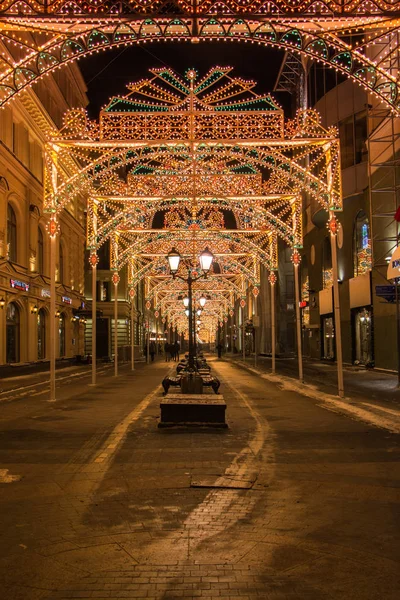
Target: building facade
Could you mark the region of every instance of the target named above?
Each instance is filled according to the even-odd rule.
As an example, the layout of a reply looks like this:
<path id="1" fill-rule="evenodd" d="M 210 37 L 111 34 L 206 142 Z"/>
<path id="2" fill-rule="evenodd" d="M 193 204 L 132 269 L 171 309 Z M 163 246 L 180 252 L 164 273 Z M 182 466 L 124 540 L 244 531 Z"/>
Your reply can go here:
<path id="1" fill-rule="evenodd" d="M 50 286 L 49 237 L 46 229 L 47 218 L 43 210 L 43 156 L 46 131 L 61 127 L 63 113 L 71 107 L 81 107 L 87 104 L 85 84 L 78 67 L 72 66 L 47 78 L 28 91 L 0 112 L 0 365 L 44 361 L 49 358 L 49 318 L 56 318 L 58 324 L 56 345 L 58 358 L 68 358 L 84 353 L 84 319 L 79 315 L 84 303 L 84 252 L 85 248 L 84 203 L 78 199 L 63 212 L 60 219 L 56 265 L 56 315 L 50 315 Z"/>

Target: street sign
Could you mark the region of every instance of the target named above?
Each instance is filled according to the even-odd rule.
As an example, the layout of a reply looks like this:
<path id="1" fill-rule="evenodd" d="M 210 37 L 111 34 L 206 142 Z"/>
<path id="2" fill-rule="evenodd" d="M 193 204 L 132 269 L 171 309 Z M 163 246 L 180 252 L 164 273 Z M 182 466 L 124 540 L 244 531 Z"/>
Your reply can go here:
<path id="1" fill-rule="evenodd" d="M 375 286 L 375 292 L 378 297 L 382 297 L 383 298 L 389 302 L 394 302 L 396 296 L 395 285 L 379 285 Z"/>
<path id="2" fill-rule="evenodd" d="M 400 277 L 400 246 L 398 246 L 395 250 L 390 258 L 390 260 L 388 266 L 387 275 L 387 279 L 394 279 Z M 387 286 L 383 286 L 381 287 L 385 287 Z"/>

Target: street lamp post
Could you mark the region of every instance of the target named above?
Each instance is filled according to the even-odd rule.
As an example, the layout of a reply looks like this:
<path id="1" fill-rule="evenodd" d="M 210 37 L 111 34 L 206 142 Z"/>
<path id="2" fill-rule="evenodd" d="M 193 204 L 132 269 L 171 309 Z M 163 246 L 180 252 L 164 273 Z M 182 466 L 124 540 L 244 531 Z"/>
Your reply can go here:
<path id="1" fill-rule="evenodd" d="M 182 258 L 178 251 L 173 247 L 167 256 L 171 273 L 173 278 L 177 278 L 188 284 L 188 293 L 187 298 L 184 299 L 184 304 L 188 311 L 189 327 L 189 370 L 195 370 L 194 359 L 194 354 L 193 334 L 196 334 L 193 330 L 194 325 L 193 302 L 193 283 L 204 277 L 206 278 L 210 270 L 214 256 L 207 248 L 199 255 L 199 261 L 202 272 L 199 276 L 195 277 L 192 276 L 192 267 L 191 263 L 187 263 L 188 271 L 188 277 L 186 278 L 177 274 Z"/>

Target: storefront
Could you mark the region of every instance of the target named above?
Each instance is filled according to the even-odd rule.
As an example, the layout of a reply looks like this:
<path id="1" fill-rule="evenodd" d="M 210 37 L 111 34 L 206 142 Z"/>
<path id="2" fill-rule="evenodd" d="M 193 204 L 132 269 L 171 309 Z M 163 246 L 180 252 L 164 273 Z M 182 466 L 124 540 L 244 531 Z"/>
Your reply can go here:
<path id="1" fill-rule="evenodd" d="M 322 358 L 326 360 L 335 360 L 335 337 L 334 322 L 333 315 L 327 315 L 322 318 L 322 336 L 323 338 L 321 350 L 322 350 Z"/>
<path id="2" fill-rule="evenodd" d="M 13 302 L 10 302 L 7 307 L 6 320 L 6 363 L 16 363 L 20 361 L 20 312 L 17 304 Z"/>
<path id="3" fill-rule="evenodd" d="M 374 361 L 373 352 L 373 315 L 371 303 L 371 286 L 370 271 L 349 280 L 349 295 L 352 323 L 352 357 L 353 363 L 368 366 L 373 366 Z"/>
<path id="4" fill-rule="evenodd" d="M 356 364 L 372 366 L 373 362 L 372 326 L 372 311 L 370 306 L 357 309 L 353 309 L 352 314 L 354 338 L 353 359 L 354 364 Z"/>

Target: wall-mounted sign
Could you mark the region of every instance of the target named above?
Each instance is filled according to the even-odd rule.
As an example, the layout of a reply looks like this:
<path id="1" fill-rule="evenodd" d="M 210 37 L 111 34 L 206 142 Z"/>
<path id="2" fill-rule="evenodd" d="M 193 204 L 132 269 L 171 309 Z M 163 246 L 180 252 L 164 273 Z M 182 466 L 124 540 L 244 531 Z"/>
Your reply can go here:
<path id="1" fill-rule="evenodd" d="M 13 279 L 10 279 L 10 284 L 11 288 L 19 290 L 26 292 L 28 292 L 30 287 L 30 284 L 17 280 Z"/>
<path id="2" fill-rule="evenodd" d="M 67 304 L 71 305 L 72 303 L 72 299 L 66 296 L 62 296 L 62 301 Z"/>
<path id="3" fill-rule="evenodd" d="M 50 298 L 50 290 L 43 288 L 41 291 L 41 296 L 44 298 Z"/>
<path id="4" fill-rule="evenodd" d="M 396 248 L 391 257 L 388 266 L 387 275 L 387 279 L 391 280 L 392 279 L 396 279 L 400 277 L 400 246 Z"/>
<path id="5" fill-rule="evenodd" d="M 382 285 L 384 286 L 377 285 L 376 287 L 375 285 L 375 290 L 376 296 L 380 297 L 384 299 L 388 302 L 394 302 L 396 297 L 396 290 L 395 285 Z"/>

